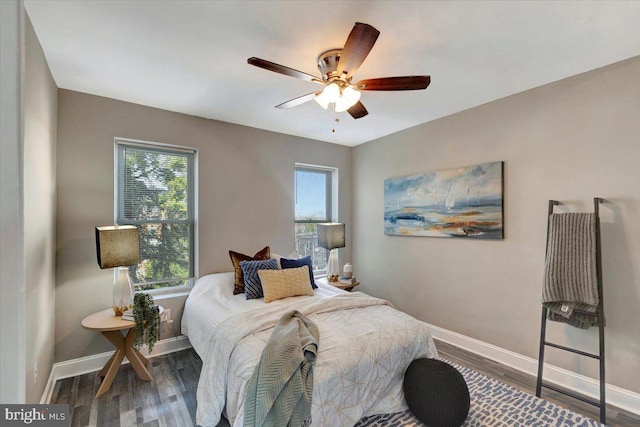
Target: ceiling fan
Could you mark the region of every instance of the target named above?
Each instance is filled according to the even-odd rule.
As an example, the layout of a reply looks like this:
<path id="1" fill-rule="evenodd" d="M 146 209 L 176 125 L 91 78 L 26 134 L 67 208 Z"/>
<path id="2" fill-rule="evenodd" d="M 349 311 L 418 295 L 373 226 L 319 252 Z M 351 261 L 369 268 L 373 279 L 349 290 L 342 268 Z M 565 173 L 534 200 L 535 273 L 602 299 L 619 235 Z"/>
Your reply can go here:
<path id="1" fill-rule="evenodd" d="M 347 111 L 355 120 L 365 116 L 369 113 L 360 100 L 360 91 L 365 90 L 385 91 L 414 90 L 426 89 L 430 83 L 430 76 L 406 76 L 377 78 L 361 80 L 356 83 L 351 82 L 353 75 L 364 61 L 376 42 L 380 32 L 372 26 L 364 23 L 356 22 L 342 49 L 331 49 L 320 54 L 318 58 L 318 68 L 323 78 L 321 78 L 281 65 L 269 61 L 254 57 L 247 59 L 249 64 L 275 72 L 296 78 L 324 85 L 323 89 L 287 101 L 276 106 L 281 109 L 291 108 L 313 100 L 327 110 L 329 103 L 335 103 L 335 112 Z"/>

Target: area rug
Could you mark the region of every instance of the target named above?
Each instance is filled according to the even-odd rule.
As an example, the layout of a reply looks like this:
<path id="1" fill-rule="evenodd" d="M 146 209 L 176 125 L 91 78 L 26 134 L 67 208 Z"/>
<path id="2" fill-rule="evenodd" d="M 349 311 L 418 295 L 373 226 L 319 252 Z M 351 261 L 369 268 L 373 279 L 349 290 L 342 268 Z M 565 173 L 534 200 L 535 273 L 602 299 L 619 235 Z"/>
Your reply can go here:
<path id="1" fill-rule="evenodd" d="M 534 396 L 460 365 L 444 360 L 459 370 L 465 379 L 470 393 L 471 402 L 469 414 L 463 426 L 468 427 L 478 427 L 482 426 L 501 427 L 602 427 L 600 423 L 587 417 L 578 414 L 540 398 Z M 376 415 L 361 419 L 354 427 L 424 427 L 425 425 L 412 415 L 409 410 L 401 413 Z"/>

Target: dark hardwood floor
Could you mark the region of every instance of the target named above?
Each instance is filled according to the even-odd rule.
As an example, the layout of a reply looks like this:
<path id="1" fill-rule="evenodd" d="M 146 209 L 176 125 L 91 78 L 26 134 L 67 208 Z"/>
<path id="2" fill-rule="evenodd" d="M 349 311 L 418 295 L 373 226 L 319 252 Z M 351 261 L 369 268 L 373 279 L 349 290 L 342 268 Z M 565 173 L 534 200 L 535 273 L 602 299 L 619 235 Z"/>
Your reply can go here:
<path id="1" fill-rule="evenodd" d="M 109 391 L 99 398 L 94 398 L 100 383 L 99 371 L 58 381 L 55 386 L 51 403 L 69 403 L 70 407 L 72 426 L 126 427 L 135 425 L 146 427 L 183 427 L 195 425 L 197 383 L 202 364 L 201 360 L 192 349 L 178 352 L 150 359 L 150 372 L 154 378 L 154 382 L 145 382 L 138 379 L 132 368 L 128 365 L 122 366 Z M 473 369 L 531 394 L 535 394 L 535 378 L 495 362 L 442 342 L 436 342 L 441 357 Z M 597 420 L 599 416 L 597 408 L 557 393 L 545 390 L 543 397 L 559 405 Z M 614 427 L 625 427 L 640 426 L 640 416 L 608 406 L 607 425 Z M 218 427 L 229 426 L 224 419 Z"/>

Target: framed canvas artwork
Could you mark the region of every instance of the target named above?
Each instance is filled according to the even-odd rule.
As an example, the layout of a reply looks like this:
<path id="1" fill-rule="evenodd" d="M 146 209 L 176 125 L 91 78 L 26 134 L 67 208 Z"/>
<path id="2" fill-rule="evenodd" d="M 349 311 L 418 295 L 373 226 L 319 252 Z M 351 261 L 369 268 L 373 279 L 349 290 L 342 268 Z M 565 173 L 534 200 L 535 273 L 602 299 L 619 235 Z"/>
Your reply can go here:
<path id="1" fill-rule="evenodd" d="M 425 174 L 385 179 L 384 184 L 384 227 L 386 235 L 445 237 L 483 239 L 503 239 L 503 161 L 496 161 L 477 165 L 424 173 Z"/>

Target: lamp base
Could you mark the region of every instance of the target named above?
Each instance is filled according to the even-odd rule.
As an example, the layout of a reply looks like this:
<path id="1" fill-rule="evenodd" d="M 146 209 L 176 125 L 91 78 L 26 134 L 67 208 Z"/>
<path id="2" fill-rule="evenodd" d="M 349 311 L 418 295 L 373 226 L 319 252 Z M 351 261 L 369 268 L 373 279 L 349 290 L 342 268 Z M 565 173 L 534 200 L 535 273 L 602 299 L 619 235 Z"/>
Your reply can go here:
<path id="1" fill-rule="evenodd" d="M 133 287 L 128 272 L 128 267 L 118 267 L 118 272 L 113 289 L 113 303 L 112 307 L 116 316 L 120 316 L 127 310 L 133 307 Z"/>
<path id="2" fill-rule="evenodd" d="M 122 316 L 126 310 L 132 308 L 132 305 L 128 305 L 130 306 L 122 306 L 120 307 L 116 306 L 112 306 L 113 311 L 115 316 Z"/>
<path id="3" fill-rule="evenodd" d="M 339 276 L 340 272 L 337 251 L 336 249 L 332 249 L 329 254 L 329 258 L 327 264 L 327 278 L 329 282 L 336 282 L 339 280 Z"/>

